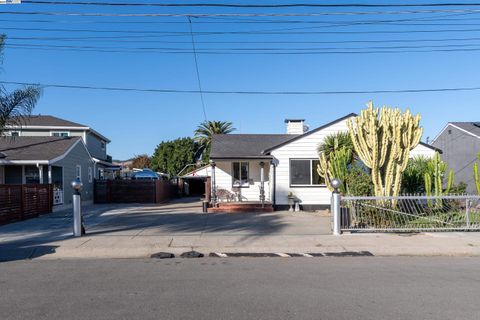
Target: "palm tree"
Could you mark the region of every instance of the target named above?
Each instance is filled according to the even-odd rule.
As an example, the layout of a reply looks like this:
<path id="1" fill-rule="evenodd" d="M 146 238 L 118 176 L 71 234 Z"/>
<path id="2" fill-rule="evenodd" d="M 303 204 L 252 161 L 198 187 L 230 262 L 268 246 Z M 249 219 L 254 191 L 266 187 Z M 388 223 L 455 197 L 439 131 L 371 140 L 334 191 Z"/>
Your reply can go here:
<path id="1" fill-rule="evenodd" d="M 351 138 L 349 132 L 340 132 L 332 134 L 325 137 L 324 141 L 319 145 L 317 150 L 319 154 L 325 153 L 327 160 L 332 152 L 337 151 L 343 148 L 348 149 L 352 151 L 352 158 L 350 162 L 355 158 L 355 152 Z"/>
<path id="2" fill-rule="evenodd" d="M 7 126 L 16 125 L 21 125 L 24 121 L 26 116 L 30 115 L 41 93 L 39 86 L 26 86 L 20 89 L 17 89 L 10 93 L 7 92 L 3 86 L 0 86 L 0 136 L 2 136 Z M 0 35 L 0 62 L 3 51 L 5 39 L 5 35 Z"/>
<path id="3" fill-rule="evenodd" d="M 195 135 L 195 141 L 200 145 L 203 152 L 204 159 L 208 161 L 210 151 L 212 135 L 217 134 L 228 134 L 236 130 L 233 126 L 232 122 L 222 121 L 203 121 L 197 128 L 194 133 Z"/>

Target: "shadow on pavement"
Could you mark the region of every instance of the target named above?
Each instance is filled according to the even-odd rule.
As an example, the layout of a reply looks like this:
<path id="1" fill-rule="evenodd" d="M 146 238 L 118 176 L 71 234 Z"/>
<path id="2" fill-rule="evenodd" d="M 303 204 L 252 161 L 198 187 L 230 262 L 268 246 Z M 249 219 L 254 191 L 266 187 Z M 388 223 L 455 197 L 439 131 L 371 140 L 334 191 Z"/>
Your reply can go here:
<path id="1" fill-rule="evenodd" d="M 88 206 L 83 209 L 87 236 L 104 235 L 120 235 L 124 234 L 133 235 L 145 231 L 150 235 L 188 234 L 213 233 L 234 234 L 250 237 L 270 235 L 275 234 L 287 226 L 278 213 L 257 214 L 202 214 L 199 199 L 191 198 L 185 198 L 158 205 L 120 204 L 98 205 Z M 71 209 L 0 227 L 0 261 L 9 261 L 23 259 L 31 259 L 55 252 L 56 247 L 48 244 L 72 238 L 72 214 Z"/>
<path id="2" fill-rule="evenodd" d="M 34 259 L 46 255 L 55 253 L 55 249 L 59 246 L 43 245 L 22 246 L 8 245 L 0 245 L 0 262 L 6 262 L 19 260 Z"/>

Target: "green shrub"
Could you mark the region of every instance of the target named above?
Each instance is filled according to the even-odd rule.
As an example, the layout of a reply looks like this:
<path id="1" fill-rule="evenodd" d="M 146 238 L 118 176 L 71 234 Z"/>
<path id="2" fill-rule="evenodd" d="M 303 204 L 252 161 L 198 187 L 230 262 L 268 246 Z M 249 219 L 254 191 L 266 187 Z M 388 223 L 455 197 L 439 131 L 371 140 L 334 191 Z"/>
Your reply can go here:
<path id="1" fill-rule="evenodd" d="M 346 177 L 346 184 L 348 187 L 348 192 L 347 190 L 348 195 L 355 196 L 370 196 L 374 194 L 373 186 L 370 174 L 363 168 L 357 165 L 352 165 L 349 172 Z"/>
<path id="2" fill-rule="evenodd" d="M 402 185 L 402 193 L 410 194 L 419 193 L 425 193 L 425 175 L 428 171 L 428 167 L 429 159 L 423 156 L 418 156 L 410 159 L 405 170 L 403 174 Z"/>

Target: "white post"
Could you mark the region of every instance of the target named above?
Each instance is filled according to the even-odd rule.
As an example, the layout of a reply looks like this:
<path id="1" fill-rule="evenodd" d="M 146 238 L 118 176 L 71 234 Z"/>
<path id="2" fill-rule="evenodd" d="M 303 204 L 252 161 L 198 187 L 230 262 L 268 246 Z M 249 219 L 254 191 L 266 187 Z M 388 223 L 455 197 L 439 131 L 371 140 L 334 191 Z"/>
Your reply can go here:
<path id="1" fill-rule="evenodd" d="M 260 200 L 262 204 L 262 207 L 264 207 L 265 201 L 265 182 L 264 171 L 264 167 L 265 163 L 262 161 L 261 163 L 260 161 Z"/>
<path id="2" fill-rule="evenodd" d="M 216 198 L 216 183 L 215 170 L 216 164 L 214 161 L 210 160 L 211 168 L 211 176 L 212 174 L 211 181 L 211 197 L 212 205 L 215 206 L 216 204 L 217 199 Z"/>
<path id="3" fill-rule="evenodd" d="M 82 235 L 81 212 L 81 197 L 79 193 L 73 195 L 73 204 L 74 226 L 73 224 L 74 232 L 74 236 L 77 237 L 81 237 Z"/>
<path id="4" fill-rule="evenodd" d="M 44 183 L 43 168 L 43 166 L 41 165 L 36 166 L 38 167 L 39 173 L 39 183 L 42 184 Z"/>
<path id="5" fill-rule="evenodd" d="M 81 196 L 80 191 L 82 187 L 82 184 L 80 180 L 74 180 L 71 184 L 72 187 L 74 191 L 73 198 L 73 232 L 75 237 L 81 237 L 83 233 L 82 223 L 81 206 Z"/>
<path id="6" fill-rule="evenodd" d="M 341 211 L 341 195 L 339 191 L 339 188 L 341 184 L 340 180 L 336 179 L 332 179 L 331 184 L 333 186 L 334 190 L 332 194 L 331 208 L 331 212 L 333 215 L 333 235 L 337 236 L 341 235 L 341 230 L 340 223 L 341 219 L 340 215 Z"/>
<path id="7" fill-rule="evenodd" d="M 340 203 L 341 197 L 340 193 L 334 193 L 336 192 L 332 193 L 332 206 L 331 210 L 333 215 L 333 235 L 339 235 L 341 234 L 340 227 Z"/>
<path id="8" fill-rule="evenodd" d="M 52 167 L 50 164 L 48 167 L 48 184 L 52 184 Z"/>

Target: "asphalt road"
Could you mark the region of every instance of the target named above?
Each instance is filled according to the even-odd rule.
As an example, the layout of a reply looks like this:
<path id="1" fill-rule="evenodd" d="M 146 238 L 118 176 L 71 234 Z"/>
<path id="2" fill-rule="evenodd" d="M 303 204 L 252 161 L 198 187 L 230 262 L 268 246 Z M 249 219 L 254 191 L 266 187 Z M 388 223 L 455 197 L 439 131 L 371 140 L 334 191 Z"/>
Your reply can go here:
<path id="1" fill-rule="evenodd" d="M 31 260 L 0 263 L 0 319 L 11 319 L 229 319 L 449 319 L 478 319 L 480 312 L 480 258 L 420 258 L 406 257 L 384 258 L 379 257 L 325 258 L 216 258 L 153 260 Z"/>

